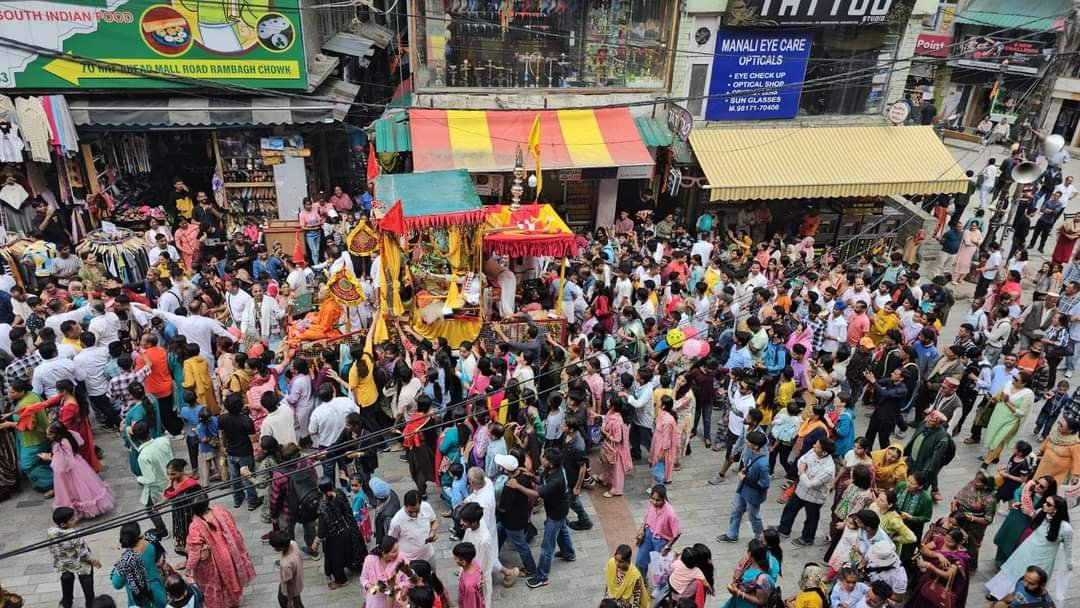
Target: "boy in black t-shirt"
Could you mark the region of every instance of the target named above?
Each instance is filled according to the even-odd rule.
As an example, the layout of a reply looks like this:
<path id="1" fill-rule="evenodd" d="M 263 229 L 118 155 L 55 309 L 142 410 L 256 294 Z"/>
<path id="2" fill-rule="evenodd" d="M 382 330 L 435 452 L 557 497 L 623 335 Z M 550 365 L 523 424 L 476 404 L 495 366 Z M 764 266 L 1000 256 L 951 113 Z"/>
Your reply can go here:
<path id="1" fill-rule="evenodd" d="M 540 553 L 540 559 L 534 576 L 528 578 L 527 584 L 531 589 L 548 585 L 552 558 L 557 557 L 565 561 L 572 562 L 577 559 L 566 519 L 570 508 L 569 495 L 566 477 L 563 468 L 563 455 L 559 449 L 550 449 L 541 457 L 544 468 L 543 483 L 535 490 L 526 487 L 515 479 L 509 479 L 505 487 L 519 491 L 531 498 L 542 498 L 546 517 Z M 557 545 L 560 551 L 554 551 Z"/>
<path id="2" fill-rule="evenodd" d="M 219 416 L 218 425 L 220 439 L 225 451 L 230 477 L 233 481 L 233 507 L 237 508 L 243 504 L 246 492 L 249 511 L 254 511 L 262 504 L 262 498 L 258 497 L 254 485 L 246 476 L 255 470 L 255 465 L 252 438 L 256 433 L 254 425 L 249 415 L 244 409 L 243 393 L 232 393 L 226 397 L 224 405 L 226 412 Z"/>

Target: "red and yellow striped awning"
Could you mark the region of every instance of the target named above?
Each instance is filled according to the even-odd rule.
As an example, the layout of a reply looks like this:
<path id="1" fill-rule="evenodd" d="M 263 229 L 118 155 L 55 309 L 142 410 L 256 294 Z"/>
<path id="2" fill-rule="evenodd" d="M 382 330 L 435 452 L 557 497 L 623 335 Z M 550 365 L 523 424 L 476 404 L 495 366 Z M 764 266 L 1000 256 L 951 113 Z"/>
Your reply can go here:
<path id="1" fill-rule="evenodd" d="M 527 147 L 530 130 L 537 115 L 541 118 L 541 147 L 540 164 L 543 169 L 639 166 L 652 166 L 654 161 L 641 139 L 627 107 L 602 109 L 486 111 L 413 109 L 409 110 L 410 133 L 412 142 L 414 172 L 422 172 L 461 168 L 473 172 L 508 172 L 515 165 L 515 149 L 520 146 L 525 156 L 526 169 L 532 166 Z"/>

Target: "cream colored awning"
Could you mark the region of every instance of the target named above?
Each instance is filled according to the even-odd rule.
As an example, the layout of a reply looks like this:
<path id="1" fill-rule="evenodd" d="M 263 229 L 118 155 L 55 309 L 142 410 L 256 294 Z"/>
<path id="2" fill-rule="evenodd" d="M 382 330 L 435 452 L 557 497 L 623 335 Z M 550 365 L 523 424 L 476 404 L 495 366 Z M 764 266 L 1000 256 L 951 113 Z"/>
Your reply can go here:
<path id="1" fill-rule="evenodd" d="M 869 127 L 718 129 L 693 130 L 690 136 L 691 146 L 709 182 L 711 201 L 852 197 L 967 192 L 968 181 L 958 163 L 929 126 L 883 126 Z"/>

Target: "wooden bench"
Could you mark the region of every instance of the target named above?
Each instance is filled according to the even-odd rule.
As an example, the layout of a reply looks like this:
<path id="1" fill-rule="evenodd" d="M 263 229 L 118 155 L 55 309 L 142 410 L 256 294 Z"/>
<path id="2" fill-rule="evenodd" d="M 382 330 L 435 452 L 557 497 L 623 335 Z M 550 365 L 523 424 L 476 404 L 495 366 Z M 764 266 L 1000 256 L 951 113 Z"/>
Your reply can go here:
<path id="1" fill-rule="evenodd" d="M 950 130 L 947 129 L 943 131 L 943 137 L 960 140 L 970 143 L 975 144 L 981 143 L 983 139 L 982 136 L 976 133 L 970 133 L 962 131 Z"/>

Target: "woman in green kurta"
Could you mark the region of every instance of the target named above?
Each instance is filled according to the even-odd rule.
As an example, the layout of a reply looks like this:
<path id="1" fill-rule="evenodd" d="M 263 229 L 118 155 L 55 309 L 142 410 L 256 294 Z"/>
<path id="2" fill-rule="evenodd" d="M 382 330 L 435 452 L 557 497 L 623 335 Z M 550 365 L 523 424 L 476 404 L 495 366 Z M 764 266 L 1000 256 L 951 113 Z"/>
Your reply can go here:
<path id="1" fill-rule="evenodd" d="M 1013 378 L 1012 382 L 1004 386 L 995 397 L 996 402 L 983 441 L 984 447 L 988 450 L 983 460 L 985 466 L 997 461 L 1001 453 L 1016 435 L 1026 415 L 1033 405 L 1035 397 L 1034 392 L 1030 389 L 1031 375 L 1022 371 Z"/>
<path id="2" fill-rule="evenodd" d="M 31 423 L 21 425 L 23 428 L 17 430 L 16 435 L 19 465 L 23 473 L 27 476 L 35 490 L 46 493 L 47 498 L 52 496 L 53 472 L 50 463 L 39 458 L 39 454 L 51 452 L 51 443 L 46 437 L 46 430 L 49 424 L 48 414 L 46 410 L 42 409 L 33 413 Z M 31 390 L 28 381 L 15 381 L 8 388 L 8 396 L 11 401 L 16 403 L 16 409 L 11 418 L 14 422 L 4 424 L 6 428 L 15 428 L 15 423 L 21 420 L 20 411 L 33 404 L 41 402 L 41 398 Z"/>
<path id="3" fill-rule="evenodd" d="M 956 514 L 958 524 L 968 535 L 967 547 L 970 557 L 969 568 L 974 571 L 978 562 L 978 554 L 987 529 L 994 517 L 996 508 L 995 483 L 989 473 L 981 469 L 975 473 L 974 479 L 963 487 L 956 495 L 951 504 L 951 511 Z"/>
<path id="4" fill-rule="evenodd" d="M 134 383 L 128 387 L 129 392 L 136 401 L 124 416 L 121 428 L 121 436 L 125 444 L 129 449 L 129 467 L 133 474 L 137 476 L 142 475 L 138 463 L 138 445 L 131 436 L 129 430 L 136 422 L 145 420 L 150 430 L 151 439 L 162 436 L 162 429 L 157 400 L 154 396 L 147 394 L 142 384 Z"/>
<path id="5" fill-rule="evenodd" d="M 898 484 L 895 490 L 897 498 L 896 507 L 904 523 L 911 531 L 917 540 L 921 538 L 925 524 L 929 522 L 933 515 L 933 500 L 928 488 L 930 479 L 924 471 L 917 471 L 908 475 L 905 481 Z M 901 558 L 907 563 L 911 560 L 917 547 L 917 542 L 903 545 L 900 549 Z"/>
<path id="6" fill-rule="evenodd" d="M 1048 475 L 1031 480 L 1016 489 L 1013 501 L 1010 505 L 1009 513 L 993 539 L 997 549 L 995 556 L 995 564 L 1000 568 L 1016 548 L 1021 536 L 1030 524 L 1034 516 L 1040 509 L 1046 498 L 1057 494 L 1058 483 L 1054 477 Z"/>

